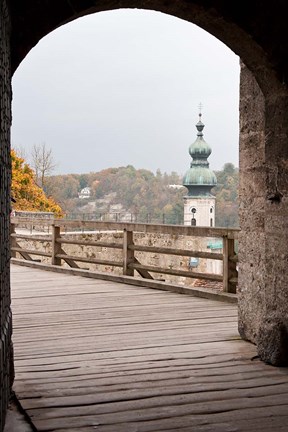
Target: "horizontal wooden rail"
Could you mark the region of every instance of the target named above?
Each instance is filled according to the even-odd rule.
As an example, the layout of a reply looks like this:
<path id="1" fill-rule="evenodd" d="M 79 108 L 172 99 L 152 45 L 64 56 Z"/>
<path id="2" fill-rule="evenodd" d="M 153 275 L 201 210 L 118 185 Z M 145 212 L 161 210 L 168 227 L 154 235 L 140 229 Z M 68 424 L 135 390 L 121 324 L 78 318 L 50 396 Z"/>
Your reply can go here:
<path id="1" fill-rule="evenodd" d="M 11 229 L 11 255 L 15 257 L 17 253 L 27 260 L 32 260 L 31 255 L 36 255 L 51 259 L 52 265 L 61 265 L 64 260 L 70 267 L 79 268 L 77 262 L 122 269 L 124 275 L 134 276 L 134 270 L 142 277 L 152 279 L 155 273 L 177 277 L 199 279 L 223 282 L 223 290 L 232 293 L 236 292 L 238 281 L 238 275 L 237 268 L 238 256 L 235 250 L 235 242 L 238 238 L 239 230 L 227 228 L 197 227 L 178 225 L 163 225 L 117 222 L 79 221 L 60 219 L 49 220 L 21 218 L 12 218 Z M 200 271 L 195 271 L 191 258 L 206 260 L 223 261 L 223 274 L 203 272 L 203 263 Z M 193 244 L 193 239 L 197 237 L 196 244 L 205 244 L 205 239 L 210 238 L 210 243 L 224 244 L 221 253 L 201 250 L 194 249 L 178 247 L 183 245 L 187 247 L 186 237 L 192 239 L 189 244 Z M 117 242 L 99 240 L 94 240 L 92 236 L 100 234 L 102 236 L 117 235 Z M 105 248 L 118 251 L 114 260 L 112 253 L 107 252 L 109 259 L 105 259 Z M 37 250 L 32 248 L 35 242 L 43 245 L 46 241 L 45 250 Z M 156 242 L 175 245 L 179 239 L 179 246 L 169 248 Z M 152 244 L 139 244 L 147 237 Z M 45 225 L 49 228 L 50 234 L 44 233 Z M 16 228 L 23 226 L 21 233 L 17 233 Z M 36 229 L 36 234 L 32 234 L 30 226 Z M 168 262 L 163 256 L 172 256 Z M 77 247 L 73 252 L 69 252 L 73 246 Z M 161 265 L 154 265 L 155 259 Z M 43 228 L 43 236 L 39 233 Z M 186 257 L 191 260 L 185 262 Z M 211 245 L 206 243 L 208 249 Z M 180 261 L 175 257 L 181 257 Z M 29 245 L 26 250 L 25 244 Z M 22 231 L 26 229 L 28 233 Z"/>
<path id="2" fill-rule="evenodd" d="M 186 250 L 188 249 L 180 249 L 164 248 L 152 246 L 151 246 L 130 245 L 128 249 L 135 251 L 141 251 L 151 253 L 167 254 L 170 255 L 194 257 L 204 258 L 208 259 L 223 260 L 223 254 L 217 253 L 205 252 Z"/>
<path id="3" fill-rule="evenodd" d="M 19 252 L 24 253 L 31 255 L 36 255 L 46 257 L 51 257 L 51 253 L 46 252 L 37 250 L 34 250 L 24 249 L 20 247 L 11 247 L 11 251 L 15 252 Z"/>
<path id="4" fill-rule="evenodd" d="M 122 244 L 103 242 L 90 241 L 82 240 L 71 240 L 63 238 L 58 238 L 56 241 L 57 243 L 62 244 L 70 244 L 82 246 L 90 246 L 101 247 L 118 249 L 122 249 L 123 247 L 123 245 Z"/>
<path id="5" fill-rule="evenodd" d="M 51 236 L 50 237 L 46 235 L 44 236 L 40 236 L 28 235 L 12 233 L 11 236 L 12 238 L 23 239 L 32 241 L 47 242 L 47 241 L 50 242 L 52 241 Z"/>

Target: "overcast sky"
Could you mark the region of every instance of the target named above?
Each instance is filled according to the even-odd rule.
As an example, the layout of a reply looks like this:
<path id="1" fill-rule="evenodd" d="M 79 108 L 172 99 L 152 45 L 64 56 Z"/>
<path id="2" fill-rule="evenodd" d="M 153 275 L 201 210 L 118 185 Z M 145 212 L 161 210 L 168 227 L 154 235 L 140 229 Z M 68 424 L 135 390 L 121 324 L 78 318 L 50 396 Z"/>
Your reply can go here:
<path id="1" fill-rule="evenodd" d="M 25 148 L 28 155 L 32 145 L 44 143 L 53 151 L 54 158 L 58 164 L 55 173 L 84 173 L 98 171 L 105 168 L 132 165 L 136 168 L 144 168 L 155 172 L 158 168 L 163 172 L 175 171 L 182 175 L 189 167 L 191 159 L 188 152 L 189 145 L 196 140 L 196 124 L 198 120 L 198 105 L 202 103 L 202 120 L 205 125 L 204 138 L 211 146 L 210 167 L 215 170 L 221 169 L 226 162 L 231 162 L 238 166 L 239 139 L 239 58 L 227 47 L 217 39 L 195 25 L 171 16 L 156 12 L 128 9 L 95 14 L 79 19 L 56 30 L 41 40 L 20 65 L 13 77 L 13 100 L 12 147 Z"/>

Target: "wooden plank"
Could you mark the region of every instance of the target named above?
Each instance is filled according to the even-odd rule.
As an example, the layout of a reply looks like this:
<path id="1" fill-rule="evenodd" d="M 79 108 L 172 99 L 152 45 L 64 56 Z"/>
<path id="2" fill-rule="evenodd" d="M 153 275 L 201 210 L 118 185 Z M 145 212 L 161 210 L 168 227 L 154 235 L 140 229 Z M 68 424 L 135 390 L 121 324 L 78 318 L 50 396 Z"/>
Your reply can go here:
<path id="1" fill-rule="evenodd" d="M 238 419 L 251 418 L 256 415 L 263 418 L 263 428 L 265 424 L 265 418 L 274 414 L 274 416 L 281 414 L 287 418 L 287 410 L 282 406 L 277 406 L 277 397 L 264 398 L 262 407 L 258 398 L 236 399 L 225 400 L 225 406 L 223 400 L 194 404 L 160 405 L 157 399 L 154 399 L 155 407 L 148 409 L 133 409 L 132 405 L 130 410 L 111 413 L 98 414 L 96 408 L 93 414 L 81 415 L 68 415 L 58 418 L 49 418 L 33 419 L 35 425 L 38 430 L 44 430 L 48 427 L 53 431 L 63 427 L 68 429 L 72 427 L 111 425 L 118 430 L 116 425 L 126 423 L 138 424 L 137 431 L 146 430 L 154 431 L 159 429 L 156 427 L 161 425 L 162 430 L 165 423 L 170 426 L 194 425 L 196 427 L 202 425 L 204 420 L 207 425 L 207 415 L 209 418 L 210 428 L 216 421 L 229 422 L 233 426 Z M 143 428 L 146 422 L 150 422 L 150 429 Z M 285 398 L 283 404 L 287 404 L 287 398 Z M 77 404 L 81 405 L 81 399 Z"/>
<path id="2" fill-rule="evenodd" d="M 90 271 L 82 269 L 73 269 L 56 266 L 47 265 L 43 263 L 37 263 L 29 261 L 24 262 L 13 258 L 10 263 L 33 268 L 49 271 L 60 274 L 66 274 L 99 280 L 111 281 L 127 285 L 138 286 L 150 288 L 157 290 L 162 290 L 168 292 L 186 295 L 208 299 L 218 300 L 224 302 L 237 303 L 237 295 L 217 291 L 203 287 L 186 287 L 182 285 L 155 280 L 150 280 L 142 278 L 133 278 L 122 275 L 116 275 L 111 273 Z"/>
<path id="3" fill-rule="evenodd" d="M 221 253 L 195 251 L 184 249 L 165 248 L 163 247 L 148 246 L 136 245 L 135 244 L 129 246 L 130 249 L 136 251 L 140 251 L 152 253 L 166 254 L 170 255 L 181 256 L 186 256 L 204 258 L 209 259 L 222 260 L 223 258 L 223 254 Z"/>
<path id="4" fill-rule="evenodd" d="M 158 363 L 148 360 L 142 358 L 137 361 L 131 361 L 121 365 L 121 370 L 116 363 L 107 365 L 103 364 L 99 364 L 88 374 L 87 370 L 79 368 L 79 361 L 70 359 L 69 364 L 65 360 L 61 362 L 46 364 L 40 363 L 38 364 L 32 359 L 25 361 L 18 360 L 18 369 L 20 373 L 25 371 L 29 364 L 31 374 L 30 379 L 34 379 L 33 372 L 51 372 L 55 370 L 63 371 L 70 369 L 74 369 L 78 377 L 83 373 L 85 379 L 89 379 L 86 375 L 90 375 L 92 379 L 97 379 L 98 377 L 131 375 L 136 373 L 140 376 L 150 373 L 173 372 L 180 372 L 185 370 L 190 371 L 200 371 L 203 369 L 214 369 L 218 372 L 227 367 L 233 359 L 233 354 L 225 354 L 221 357 L 211 353 L 209 357 L 207 356 L 202 358 L 202 363 L 199 365 L 199 358 L 183 357 L 179 356 L 176 360 L 159 359 Z M 247 366 L 247 358 L 244 357 L 241 359 L 233 361 L 233 367 L 242 367 Z M 85 359 L 85 367 L 92 366 L 97 363 L 96 359 Z M 62 384 L 56 378 L 58 385 Z M 255 368 L 253 362 L 251 362 L 252 367 Z M 63 382 L 65 387 L 67 383 Z"/>
<path id="5" fill-rule="evenodd" d="M 270 389 L 274 395 L 277 384 L 285 392 L 287 392 L 287 380 L 275 375 L 272 371 L 266 371 L 265 378 L 262 371 L 255 372 L 255 368 L 246 369 L 245 364 L 230 367 L 230 371 L 211 367 L 206 370 L 191 369 L 187 366 L 181 370 L 155 371 L 148 370 L 144 373 L 138 373 L 137 369 L 121 375 L 116 373 L 112 374 L 79 374 L 77 367 L 57 371 L 53 370 L 54 379 L 47 382 L 47 378 L 52 371 L 32 371 L 36 378 L 26 381 L 24 373 L 19 372 L 16 390 L 25 393 L 25 397 L 35 398 L 40 397 L 43 392 L 49 397 L 58 397 L 84 395 L 94 395 L 95 386 L 97 386 L 97 399 L 107 395 L 107 387 L 117 393 L 117 399 L 120 393 L 124 392 L 126 396 L 121 395 L 121 399 L 128 397 L 132 389 L 137 390 L 137 399 L 145 397 L 148 391 L 170 394 L 194 393 L 198 391 L 210 391 L 236 389 L 256 389 L 265 387 L 266 395 Z M 32 384 L 31 389 L 27 386 L 27 382 Z M 66 381 L 64 377 L 71 378 Z"/>
<path id="6" fill-rule="evenodd" d="M 139 392 L 139 396 L 128 390 L 114 393 L 115 400 L 111 400 L 110 395 L 105 392 L 97 391 L 97 395 L 91 393 L 86 396 L 84 388 L 75 395 L 65 396 L 60 395 L 55 398 L 48 397 L 47 401 L 41 400 L 41 392 L 37 396 L 37 392 L 33 398 L 25 397 L 25 407 L 30 410 L 34 418 L 41 418 L 44 414 L 46 418 L 57 418 L 65 416 L 88 415 L 96 414 L 98 415 L 118 413 L 129 416 L 133 415 L 136 410 L 149 411 L 155 410 L 164 406 L 177 410 L 178 415 L 186 414 L 197 410 L 197 414 L 204 413 L 209 413 L 217 410 L 220 406 L 225 401 L 227 411 L 234 409 L 241 409 L 241 403 L 248 408 L 255 407 L 262 407 L 268 404 L 272 406 L 278 405 L 280 395 L 284 405 L 288 403 L 288 394 L 286 385 L 276 383 L 274 391 L 270 387 L 267 393 L 263 387 L 252 388 L 252 387 L 245 388 L 242 383 L 238 381 L 240 388 L 234 387 L 230 388 L 227 384 L 221 384 L 213 388 L 213 383 L 204 386 L 204 392 L 200 386 L 184 387 L 182 391 L 180 387 L 177 388 L 168 386 L 163 388 L 163 393 L 160 388 L 143 390 L 136 388 Z M 87 400 L 87 405 L 83 406 L 79 401 L 82 396 Z M 176 408 L 181 405 L 182 411 Z M 179 402 L 179 395 L 181 395 L 181 404 Z"/>
<path id="7" fill-rule="evenodd" d="M 40 236 L 23 234 L 14 233 L 10 235 L 12 238 L 23 239 L 31 241 L 47 242 L 51 242 L 52 240 L 50 235 L 44 234 Z"/>

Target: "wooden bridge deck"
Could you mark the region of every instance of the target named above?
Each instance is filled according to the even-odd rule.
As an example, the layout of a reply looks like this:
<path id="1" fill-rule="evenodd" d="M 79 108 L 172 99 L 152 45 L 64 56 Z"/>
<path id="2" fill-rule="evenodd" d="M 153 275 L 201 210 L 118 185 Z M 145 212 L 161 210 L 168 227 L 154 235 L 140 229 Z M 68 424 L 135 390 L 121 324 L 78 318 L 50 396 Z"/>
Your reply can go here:
<path id="1" fill-rule="evenodd" d="M 15 393 L 37 431 L 74 432 L 116 432 L 181 431 L 185 432 L 288 431 L 288 370 L 269 366 L 253 358 L 257 354 L 254 346 L 239 339 L 237 331 L 237 307 L 231 304 L 133 286 L 72 276 L 12 265 L 12 305 L 14 317 L 14 343 L 16 370 Z"/>

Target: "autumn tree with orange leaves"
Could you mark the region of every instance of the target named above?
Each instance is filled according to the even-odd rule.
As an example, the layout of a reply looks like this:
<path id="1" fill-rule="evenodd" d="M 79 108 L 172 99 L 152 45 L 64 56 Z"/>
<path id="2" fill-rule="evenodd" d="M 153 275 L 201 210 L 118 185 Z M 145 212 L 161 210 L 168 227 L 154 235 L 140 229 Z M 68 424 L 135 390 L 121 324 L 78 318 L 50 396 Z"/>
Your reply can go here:
<path id="1" fill-rule="evenodd" d="M 25 161 L 25 160 L 17 155 L 15 150 L 11 149 L 12 173 L 12 195 L 15 200 L 13 207 L 14 210 L 31 211 L 54 212 L 55 216 L 62 217 L 63 213 L 61 208 L 51 197 L 47 197 L 44 192 L 35 182 L 35 173 Z"/>

